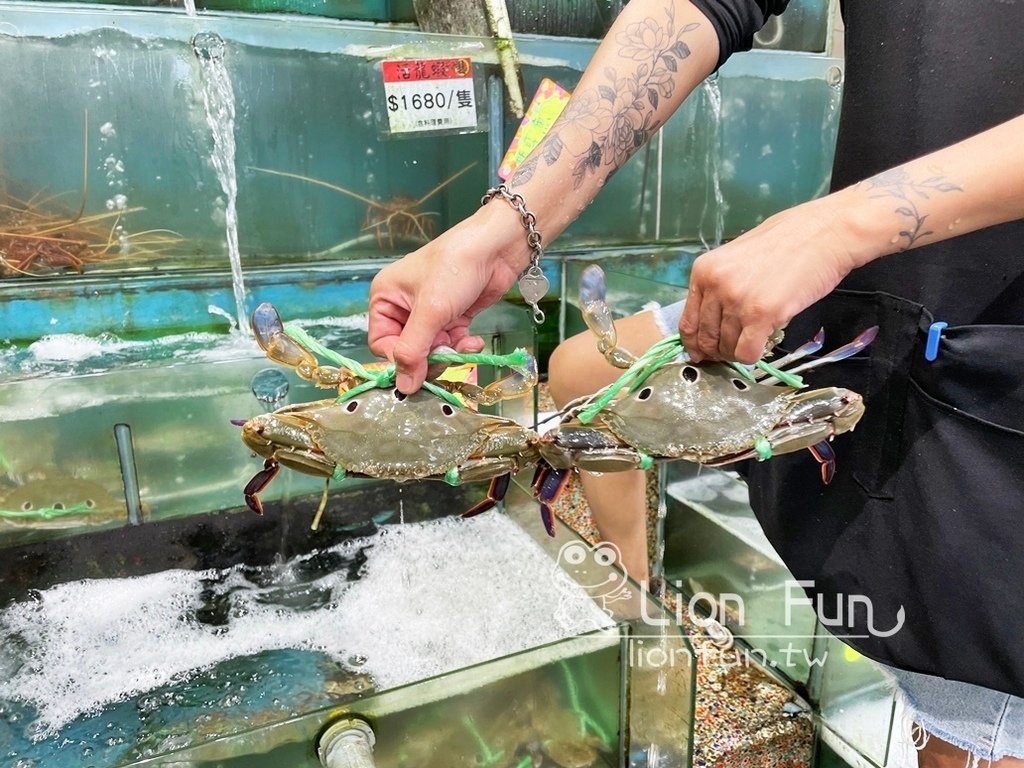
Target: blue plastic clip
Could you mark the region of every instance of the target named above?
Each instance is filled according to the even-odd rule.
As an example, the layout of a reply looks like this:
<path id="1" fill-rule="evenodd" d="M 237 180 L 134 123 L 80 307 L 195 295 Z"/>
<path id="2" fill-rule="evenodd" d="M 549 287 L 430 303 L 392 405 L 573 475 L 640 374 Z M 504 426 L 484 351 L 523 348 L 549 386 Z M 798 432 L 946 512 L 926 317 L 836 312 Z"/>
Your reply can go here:
<path id="1" fill-rule="evenodd" d="M 936 321 L 931 324 L 929 328 L 926 343 L 925 354 L 924 354 L 926 361 L 931 362 L 935 361 L 938 356 L 940 342 L 943 330 L 948 327 L 948 323 L 941 321 Z"/>

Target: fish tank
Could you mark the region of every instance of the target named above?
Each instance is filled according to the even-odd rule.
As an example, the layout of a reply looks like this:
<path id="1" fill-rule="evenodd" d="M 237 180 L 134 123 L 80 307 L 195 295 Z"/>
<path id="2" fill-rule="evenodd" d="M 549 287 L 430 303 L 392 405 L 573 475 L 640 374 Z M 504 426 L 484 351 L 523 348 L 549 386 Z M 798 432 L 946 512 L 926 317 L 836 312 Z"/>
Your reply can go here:
<path id="1" fill-rule="evenodd" d="M 213 13 L 190 16 L 175 8 L 132 9 L 11 2 L 0 4 L 0 63 L 9 83 L 0 96 L 0 228 L 5 242 L 2 277 L 24 290 L 32 278 L 68 278 L 92 274 L 129 275 L 227 267 L 244 256 L 245 268 L 395 257 L 426 241 L 476 209 L 519 122 L 503 107 L 493 43 L 481 38 L 424 34 L 412 29 L 320 19 Z M 779 210 L 820 193 L 827 187 L 841 95 L 842 61 L 829 55 L 758 49 L 732 59 L 693 94 L 653 141 L 616 174 L 599 197 L 554 245 L 557 250 L 628 245 L 722 242 Z M 461 61 L 458 88 L 470 106 L 446 129 L 407 130 L 391 123 L 385 74 L 388 63 L 442 59 Z M 527 97 L 548 77 L 572 90 L 596 46 L 593 40 L 524 35 L 517 39 Z M 36 91 L 46 81 L 45 99 Z"/>
<path id="2" fill-rule="evenodd" d="M 887 763 L 894 724 L 894 687 L 877 665 L 829 633 L 800 587 L 764 533 L 750 505 L 747 485 L 738 465 L 712 468 L 678 460 L 664 465 L 658 477 L 664 508 L 652 571 L 661 576 L 667 589 L 677 594 L 714 638 L 734 640 L 738 656 L 782 681 L 813 704 L 823 743 L 848 759 L 882 767 Z M 648 309 L 650 302 L 666 305 L 682 298 L 693 254 L 670 252 L 654 257 L 676 263 L 664 268 L 665 281 L 641 276 L 637 258 L 625 253 L 601 262 L 606 277 L 608 302 L 616 317 Z M 582 258 L 566 262 L 565 334 L 588 333 L 572 289 L 589 262 Z M 842 439 L 835 440 L 835 449 L 842 462 Z"/>
<path id="3" fill-rule="evenodd" d="M 238 422 L 280 407 L 330 397 L 330 393 L 299 378 L 293 370 L 271 362 L 253 340 L 236 329 L 222 313 L 213 315 L 219 322 L 210 329 L 146 338 L 114 334 L 52 334 L 27 344 L 12 344 L 2 355 L 8 373 L 0 382 L 0 430 L 4 446 L 0 471 L 0 546 L 39 540 L 241 506 L 244 487 L 263 465 L 242 443 Z M 289 319 L 332 349 L 368 363 L 373 357 L 366 348 L 366 316 L 364 312 L 350 315 Z M 481 315 L 473 326 L 494 353 L 532 348 L 532 324 L 524 308 L 501 303 Z M 324 479 L 284 471 L 262 494 L 267 501 L 322 492 Z M 489 410 L 526 420 L 533 412 L 532 400 L 528 397 Z M 492 369 L 481 369 L 476 380 L 485 385 L 496 375 Z M 354 478 L 331 489 L 340 494 L 362 482 Z M 273 285 L 258 295 L 274 298 Z M 358 288 L 364 296 L 369 285 L 362 281 Z M 290 281 L 281 291 L 295 293 Z M 163 290 L 154 286 L 150 298 Z M 282 294 L 282 308 L 290 300 Z"/>
<path id="4" fill-rule="evenodd" d="M 200 1 L 198 14 L 164 3 L 0 2 L 0 328 L 0 762 L 20 768 L 137 766 L 316 766 L 330 730 L 347 717 L 371 730 L 379 766 L 687 766 L 694 752 L 695 682 L 693 650 L 676 625 L 645 622 L 666 610 L 604 563 L 582 574 L 565 547 L 592 548 L 559 523 L 546 535 L 525 474 L 515 480 L 500 510 L 460 520 L 486 493 L 485 484 L 398 483 L 353 479 L 331 484 L 285 469 L 263 490 L 264 515 L 246 508 L 243 490 L 263 465 L 242 443 L 235 421 L 330 395 L 267 359 L 253 341 L 249 317 L 264 300 L 336 351 L 366 363 L 367 294 L 376 271 L 475 211 L 520 123 L 505 105 L 495 44 L 488 38 L 426 33 L 416 27 L 412 2 Z M 794 0 L 788 14 L 762 31 L 755 51 L 737 56 L 699 87 L 671 122 L 609 182 L 601 197 L 549 249 L 543 266 L 553 288 L 539 330 L 515 291 L 473 323 L 493 355 L 522 348 L 539 355 L 574 327 L 572 287 L 585 260 L 606 263 L 616 311 L 637 311 L 647 300 L 672 301 L 695 256 L 782 209 L 827 190 L 844 66 L 830 46 L 831 1 Z M 528 98 L 546 77 L 574 89 L 616 4 L 589 4 L 589 30 L 555 37 L 523 3 L 516 38 Z M 443 59 L 456 63 L 461 114 L 447 127 L 399 124 L 388 114 L 394 66 Z M 489 409 L 531 427 L 536 421 L 536 401 L 528 396 Z M 707 553 L 667 549 L 676 574 Z M 842 709 L 851 699 L 842 674 L 826 689 Z M 608 582 L 630 594 L 610 606 L 593 584 Z M 473 373 L 483 385 L 502 375 L 481 365 Z"/>
<path id="5" fill-rule="evenodd" d="M 605 584 L 613 573 L 607 563 L 592 561 L 582 582 L 579 568 L 565 569 L 565 548 L 586 546 L 562 525 L 553 538 L 544 533 L 533 500 L 512 498 L 506 508 L 464 521 L 447 513 L 467 500 L 458 490 L 400 489 L 381 483 L 353 495 L 345 509 L 330 515 L 315 536 L 305 524 L 308 507 L 270 505 L 263 519 L 242 511 L 200 515 L 4 549 L 0 619 L 0 749 L 11 765 L 149 766 L 316 765 L 317 739 L 329 724 L 344 715 L 357 716 L 376 733 L 376 765 L 616 765 L 653 753 L 664 766 L 689 765 L 694 694 L 692 649 L 678 629 L 665 629 L 656 640 L 637 627 L 635 616 L 664 616 L 664 609 L 635 593 L 614 614 L 593 597 L 591 578 Z M 672 663 L 631 666 L 638 645 L 655 641 Z"/>

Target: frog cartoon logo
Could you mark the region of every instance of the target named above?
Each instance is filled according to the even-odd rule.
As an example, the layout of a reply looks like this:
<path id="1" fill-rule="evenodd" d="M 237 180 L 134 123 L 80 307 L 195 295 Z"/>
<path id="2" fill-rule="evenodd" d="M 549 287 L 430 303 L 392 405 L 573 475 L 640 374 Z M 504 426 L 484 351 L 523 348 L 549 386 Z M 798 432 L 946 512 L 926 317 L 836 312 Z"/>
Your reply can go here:
<path id="1" fill-rule="evenodd" d="M 563 545 L 559 551 L 555 577 L 562 594 L 556 616 L 568 622 L 574 608 L 579 609 L 582 603 L 595 602 L 610 618 L 613 614 L 613 608 L 609 607 L 611 603 L 629 599 L 632 595 L 627 586 L 627 574 L 613 566 L 620 557 L 620 551 L 613 542 L 600 542 L 592 546 L 584 542 L 572 541 Z"/>

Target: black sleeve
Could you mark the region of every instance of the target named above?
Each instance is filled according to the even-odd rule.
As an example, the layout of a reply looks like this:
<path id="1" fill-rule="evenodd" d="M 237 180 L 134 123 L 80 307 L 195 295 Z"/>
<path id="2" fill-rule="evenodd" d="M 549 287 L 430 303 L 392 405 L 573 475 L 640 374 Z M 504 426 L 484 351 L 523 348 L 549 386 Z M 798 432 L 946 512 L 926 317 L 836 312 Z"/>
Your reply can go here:
<path id="1" fill-rule="evenodd" d="M 790 0 L 692 0 L 693 4 L 708 17 L 719 37 L 720 47 L 719 68 L 733 52 L 749 50 L 752 46 L 754 34 L 762 28 L 770 15 L 782 14 Z"/>

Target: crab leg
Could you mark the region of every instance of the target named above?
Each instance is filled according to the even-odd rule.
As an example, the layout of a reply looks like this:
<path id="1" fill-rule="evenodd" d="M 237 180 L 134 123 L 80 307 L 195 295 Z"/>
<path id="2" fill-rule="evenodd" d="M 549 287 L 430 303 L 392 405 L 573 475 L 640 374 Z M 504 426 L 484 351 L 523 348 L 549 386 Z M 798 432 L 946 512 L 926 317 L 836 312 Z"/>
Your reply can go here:
<path id="1" fill-rule="evenodd" d="M 824 330 L 820 329 L 813 339 L 807 342 L 789 354 L 777 360 L 771 361 L 774 368 L 781 370 L 787 365 L 805 357 L 810 354 L 813 354 L 820 350 L 824 342 Z M 763 378 L 768 374 L 764 371 L 756 368 L 752 372 L 755 379 Z"/>
<path id="2" fill-rule="evenodd" d="M 597 337 L 597 345 L 599 350 L 609 363 L 618 368 L 627 369 L 636 361 L 636 356 L 624 349 L 618 347 L 617 334 L 607 300 L 607 288 L 603 271 L 597 265 L 591 265 L 585 269 L 580 279 L 579 297 L 583 318 L 588 327 Z"/>
<path id="3" fill-rule="evenodd" d="M 808 449 L 814 456 L 821 466 L 821 475 L 823 483 L 827 485 L 831 482 L 834 477 L 836 469 L 836 455 L 828 441 L 823 441 L 808 447 Z"/>
<path id="4" fill-rule="evenodd" d="M 854 340 L 845 345 L 822 357 L 792 368 L 787 373 L 795 374 L 804 371 L 826 364 L 839 361 L 850 357 L 870 345 L 877 335 L 879 329 L 878 326 L 872 326 L 859 334 Z M 761 382 L 766 384 L 777 383 L 777 379 L 770 377 Z"/>
<path id="5" fill-rule="evenodd" d="M 333 366 L 320 365 L 314 355 L 285 333 L 283 323 L 275 307 L 267 301 L 259 305 L 252 314 L 251 323 L 257 343 L 266 353 L 268 358 L 283 365 L 293 368 L 300 377 L 322 388 L 346 390 L 354 383 L 353 377 L 341 369 Z"/>
<path id="6" fill-rule="evenodd" d="M 541 518 L 548 536 L 555 537 L 554 515 L 550 505 L 559 495 L 563 489 L 571 473 L 569 469 L 556 469 L 543 460 L 539 460 L 533 482 L 533 491 L 540 505 Z"/>
<path id="7" fill-rule="evenodd" d="M 267 458 L 263 469 L 256 474 L 244 488 L 244 497 L 248 507 L 258 514 L 263 515 L 264 511 L 262 503 L 257 495 L 266 488 L 280 470 L 280 466 L 274 458 Z"/>
<path id="8" fill-rule="evenodd" d="M 494 405 L 504 400 L 521 397 L 530 393 L 537 384 L 538 376 L 536 360 L 531 356 L 525 366 L 521 368 L 514 368 L 509 375 L 484 387 L 466 382 L 453 382 L 435 379 L 434 383 L 450 391 L 461 394 L 472 402 L 481 405 Z"/>
<path id="9" fill-rule="evenodd" d="M 462 517 L 466 518 L 475 516 L 491 509 L 504 499 L 510 484 L 511 474 L 506 473 L 492 478 L 486 498 L 463 513 Z"/>

